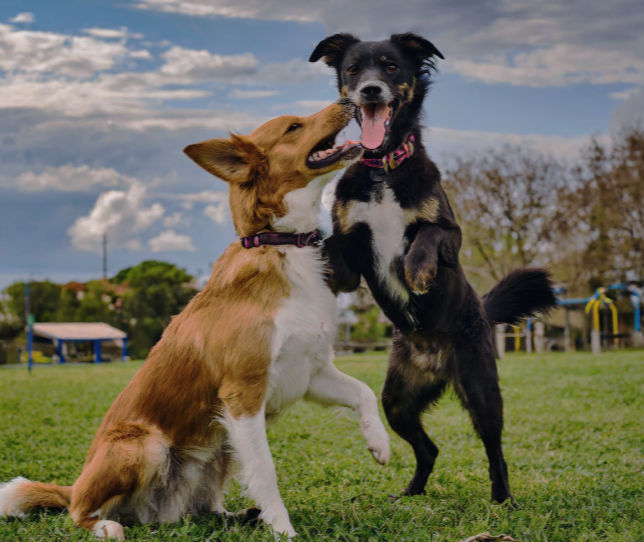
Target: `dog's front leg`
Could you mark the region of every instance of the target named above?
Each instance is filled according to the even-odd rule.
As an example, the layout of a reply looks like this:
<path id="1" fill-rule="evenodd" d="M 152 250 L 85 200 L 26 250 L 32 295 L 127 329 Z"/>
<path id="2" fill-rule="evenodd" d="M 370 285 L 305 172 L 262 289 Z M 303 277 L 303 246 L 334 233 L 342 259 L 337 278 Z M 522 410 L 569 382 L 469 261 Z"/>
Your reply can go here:
<path id="1" fill-rule="evenodd" d="M 436 276 L 439 266 L 454 267 L 458 266 L 458 254 L 460 249 L 462 237 L 461 231 L 457 224 L 446 226 L 431 223 L 425 223 L 420 228 L 405 258 L 404 265 L 405 277 L 409 286 L 415 293 L 422 294 L 428 291 L 430 283 Z"/>
<path id="2" fill-rule="evenodd" d="M 342 292 L 352 292 L 358 289 L 360 282 L 360 274 L 353 271 L 349 266 L 343 255 L 337 236 L 334 235 L 324 241 L 323 250 L 323 254 L 328 263 L 326 280 L 327 284 L 335 294 Z"/>
<path id="3" fill-rule="evenodd" d="M 263 404 L 260 411 L 252 416 L 234 416 L 228 411 L 226 415 L 226 424 L 237 459 L 240 464 L 244 483 L 248 489 L 249 494 L 256 502 L 257 507 L 261 509 L 260 518 L 272 528 L 276 533 L 285 534 L 290 538 L 297 534 L 292 527 L 288 513 L 279 494 L 276 471 L 266 436 L 265 407 Z"/>
<path id="4" fill-rule="evenodd" d="M 388 463 L 390 455 L 389 436 L 379 416 L 377 401 L 375 394 L 367 385 L 354 378 L 339 371 L 329 359 L 328 364 L 312 377 L 305 399 L 328 405 L 335 405 L 348 407 L 359 413 L 361 417 L 361 429 L 367 441 L 367 447 L 377 462 L 384 465 Z"/>

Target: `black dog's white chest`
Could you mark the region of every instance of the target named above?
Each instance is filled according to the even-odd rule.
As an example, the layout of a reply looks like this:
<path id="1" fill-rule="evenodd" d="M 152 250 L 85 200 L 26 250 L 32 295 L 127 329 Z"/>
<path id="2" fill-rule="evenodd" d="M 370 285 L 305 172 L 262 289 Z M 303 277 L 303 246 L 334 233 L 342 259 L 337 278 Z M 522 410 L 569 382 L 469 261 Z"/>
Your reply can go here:
<path id="1" fill-rule="evenodd" d="M 366 202 L 352 200 L 345 203 L 339 214 L 342 228 L 346 233 L 358 224 L 363 223 L 367 225 L 371 234 L 371 250 L 373 257 L 373 270 L 380 287 L 386 290 L 389 296 L 395 299 L 407 300 L 410 294 L 408 289 L 397 271 L 400 267 L 400 260 L 404 257 L 408 244 L 405 233 L 409 224 L 409 213 L 404 210 L 396 200 L 392 189 L 384 185 L 380 191 L 375 191 L 370 201 Z"/>

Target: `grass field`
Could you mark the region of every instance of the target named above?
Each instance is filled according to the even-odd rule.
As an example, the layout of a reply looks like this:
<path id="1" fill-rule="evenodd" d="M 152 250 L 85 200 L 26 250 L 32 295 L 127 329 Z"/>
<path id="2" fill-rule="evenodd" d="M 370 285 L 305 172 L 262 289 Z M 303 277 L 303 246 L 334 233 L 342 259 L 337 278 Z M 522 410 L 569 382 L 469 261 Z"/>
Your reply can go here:
<path id="1" fill-rule="evenodd" d="M 425 426 L 442 451 L 424 496 L 390 501 L 387 496 L 400 491 L 412 476 L 414 464 L 410 448 L 392 433 L 392 461 L 388 467 L 379 467 L 367 452 L 355 416 L 343 410 L 331 410 L 299 402 L 272 427 L 269 435 L 283 498 L 301 540 L 394 541 L 458 541 L 481 532 L 504 533 L 522 541 L 644 541 L 644 352 L 621 352 L 596 358 L 589 355 L 510 356 L 500 364 L 506 408 L 505 451 L 517 506 L 491 505 L 485 453 L 467 418 L 452 395 L 445 397 L 436 410 L 426 416 Z M 109 405 L 141 364 L 137 363 L 96 366 L 38 367 L 30 377 L 25 369 L 0 369 L 0 482 L 21 475 L 33 480 L 72 484 L 77 476 L 94 433 Z M 273 541 L 267 528 L 209 517 L 190 517 L 175 525 L 145 525 L 125 530 L 130 540 L 239 541 Z M 27 520 L 0 520 L 0 541 L 91 540 L 90 534 L 74 527 L 67 513 L 33 512 Z M 384 378 L 385 356 L 380 354 L 337 359 L 339 368 L 363 380 L 379 392 Z M 230 511 L 252 505 L 234 485 L 225 504 Z"/>

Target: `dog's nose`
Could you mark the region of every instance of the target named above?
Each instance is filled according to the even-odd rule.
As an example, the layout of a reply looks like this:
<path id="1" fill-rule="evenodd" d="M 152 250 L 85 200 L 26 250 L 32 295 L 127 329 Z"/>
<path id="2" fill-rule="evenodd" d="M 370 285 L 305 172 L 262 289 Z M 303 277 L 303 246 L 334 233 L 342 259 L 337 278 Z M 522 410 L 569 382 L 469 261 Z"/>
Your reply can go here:
<path id="1" fill-rule="evenodd" d="M 380 99 L 382 90 L 380 86 L 374 85 L 364 87 L 360 90 L 362 97 L 369 100 L 375 100 Z"/>

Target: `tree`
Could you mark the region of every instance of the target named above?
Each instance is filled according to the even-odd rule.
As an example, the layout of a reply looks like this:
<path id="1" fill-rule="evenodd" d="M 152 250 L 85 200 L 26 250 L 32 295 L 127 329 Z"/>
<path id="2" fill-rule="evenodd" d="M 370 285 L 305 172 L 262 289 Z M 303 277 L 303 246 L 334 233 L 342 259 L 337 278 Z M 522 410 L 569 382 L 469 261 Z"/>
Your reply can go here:
<path id="1" fill-rule="evenodd" d="M 128 287 L 123 299 L 121 319 L 130 330 L 134 355 L 140 355 L 147 352 L 160 338 L 171 317 L 181 312 L 197 291 L 192 284 L 193 277 L 184 270 L 166 262 L 146 261 L 129 269 L 119 277 Z"/>
<path id="2" fill-rule="evenodd" d="M 30 282 L 30 311 L 38 322 L 48 322 L 57 321 L 56 316 L 60 298 L 61 286 L 46 280 L 37 282 Z M 3 292 L 7 297 L 6 302 L 8 310 L 24 325 L 26 323 L 25 314 L 25 284 L 22 282 L 16 282 L 7 287 Z"/>
<path id="3" fill-rule="evenodd" d="M 528 153 L 517 147 L 506 147 L 502 150 L 490 152 L 484 155 L 458 159 L 455 167 L 446 171 L 445 184 L 464 234 L 463 263 L 469 275 L 474 275 L 478 283 L 488 283 L 498 280 L 511 269 L 530 265 L 551 263 L 553 259 L 553 217 L 557 210 L 557 187 L 564 182 L 563 167 L 553 159 Z"/>
<path id="4" fill-rule="evenodd" d="M 574 257 L 578 263 L 569 279 L 580 290 L 593 290 L 599 286 L 618 281 L 643 282 L 644 278 L 644 130 L 634 127 L 616 134 L 610 142 L 603 143 L 594 137 L 583 153 L 581 163 L 573 169 L 569 185 L 560 191 L 556 222 L 561 234 L 561 245 L 567 247 L 568 258 Z"/>
<path id="5" fill-rule="evenodd" d="M 10 307 L 11 298 L 5 290 L 0 296 L 0 340 L 11 340 L 18 336 L 23 330 L 25 325 L 13 311 Z"/>
<path id="6" fill-rule="evenodd" d="M 49 281 L 31 282 L 31 311 L 38 322 L 105 322 L 122 330 L 129 334 L 131 352 L 138 357 L 145 357 L 148 351 L 160 338 L 171 317 L 181 312 L 197 291 L 192 284 L 193 278 L 186 271 L 168 263 L 155 261 L 147 261 L 121 271 L 112 281 L 96 280 L 79 286 L 79 290 L 62 287 Z M 25 288 L 23 283 L 17 282 L 6 288 L 0 300 L 0 338 L 12 339 L 24 329 L 25 320 L 24 305 Z"/>

